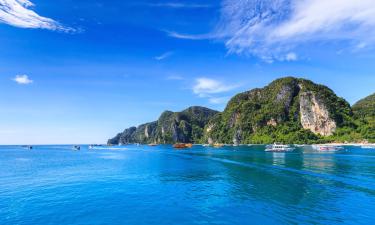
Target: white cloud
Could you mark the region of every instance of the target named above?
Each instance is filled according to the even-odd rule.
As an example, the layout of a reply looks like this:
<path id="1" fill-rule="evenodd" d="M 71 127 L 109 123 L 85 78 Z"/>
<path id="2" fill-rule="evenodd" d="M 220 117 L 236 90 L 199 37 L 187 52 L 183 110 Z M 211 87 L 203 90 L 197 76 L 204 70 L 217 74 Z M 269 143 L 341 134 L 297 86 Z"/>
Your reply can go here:
<path id="1" fill-rule="evenodd" d="M 53 30 L 57 30 L 61 31 L 68 32 L 74 31 L 74 29 L 65 27 L 56 21 L 52 19 L 46 17 L 42 17 L 32 10 L 30 8 L 34 6 L 34 4 L 28 0 L 0 0 L 0 23 L 5 23 L 14 26 L 24 28 L 37 28 Z"/>
<path id="2" fill-rule="evenodd" d="M 171 37 L 179 39 L 196 40 L 198 40 L 211 39 L 216 37 L 211 34 L 194 35 L 184 34 L 183 34 L 172 31 L 165 31 L 169 37 Z"/>
<path id="3" fill-rule="evenodd" d="M 173 55 L 174 53 L 170 51 L 171 52 L 166 52 L 158 56 L 154 57 L 154 59 L 159 61 L 162 60 L 163 60 Z"/>
<path id="4" fill-rule="evenodd" d="M 202 97 L 212 97 L 211 94 L 216 94 L 230 91 L 238 87 L 238 85 L 232 85 L 224 83 L 220 81 L 208 78 L 203 77 L 201 78 L 196 79 L 195 85 L 193 87 L 193 92 L 199 96 Z"/>
<path id="5" fill-rule="evenodd" d="M 248 55 L 255 55 L 267 62 L 271 62 L 275 60 L 288 61 L 293 61 L 298 59 L 297 54 L 293 53 L 300 46 L 306 43 L 324 42 L 333 41 L 345 41 L 347 46 L 357 50 L 372 47 L 375 43 L 375 0 L 222 0 L 221 9 L 221 17 L 215 29 L 208 34 L 198 35 L 181 34 L 176 32 L 167 32 L 170 37 L 193 40 L 210 39 L 223 40 L 229 53 Z"/>
<path id="6" fill-rule="evenodd" d="M 209 8 L 213 6 L 206 4 L 191 4 L 175 2 L 167 2 L 165 3 L 155 3 L 147 4 L 148 6 L 155 7 L 175 8 L 177 9 L 184 8 Z"/>
<path id="7" fill-rule="evenodd" d="M 16 75 L 16 76 L 13 80 L 17 83 L 23 85 L 25 85 L 33 83 L 33 79 L 32 81 L 27 75 Z"/>
<path id="8" fill-rule="evenodd" d="M 227 97 L 211 97 L 210 99 L 209 97 L 209 102 L 212 104 L 224 104 L 228 102 L 229 98 Z"/>
<path id="9" fill-rule="evenodd" d="M 268 0 L 264 1 L 258 0 L 223 0 L 222 17 L 221 22 L 216 32 L 221 35 L 226 37 L 226 45 L 230 52 L 240 54 L 251 54 L 259 56 L 262 58 L 280 58 L 280 54 L 284 54 L 297 46 L 306 42 L 338 40 L 353 42 L 375 42 L 375 0 L 369 0 Z M 284 60 L 296 60 L 296 57 L 289 55 Z"/>
<path id="10" fill-rule="evenodd" d="M 285 59 L 287 61 L 294 61 L 298 60 L 298 58 L 297 54 L 293 52 L 290 52 L 286 54 Z"/>

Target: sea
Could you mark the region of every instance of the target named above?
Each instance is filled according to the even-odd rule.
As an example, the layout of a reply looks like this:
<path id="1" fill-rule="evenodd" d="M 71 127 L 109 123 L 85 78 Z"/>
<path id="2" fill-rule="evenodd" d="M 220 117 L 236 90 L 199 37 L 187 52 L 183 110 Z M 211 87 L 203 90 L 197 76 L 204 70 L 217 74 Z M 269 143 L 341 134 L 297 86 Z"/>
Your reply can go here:
<path id="1" fill-rule="evenodd" d="M 343 150 L 335 152 L 317 152 L 309 146 L 298 148 L 293 152 L 283 153 L 265 152 L 264 145 L 215 148 L 194 145 L 191 149 L 175 151 L 170 145 L 149 146 L 134 145 L 107 147 L 98 146 L 90 150 L 87 145 L 82 145 L 80 151 L 74 151 L 71 145 L 51 145 L 47 146 L 33 146 L 32 150 L 17 146 L 0 146 L 0 225 L 32 224 L 39 225 L 55 224 L 60 225 L 89 225 L 104 224 L 147 225 L 229 224 L 375 224 L 375 149 L 365 149 L 347 146 Z"/>

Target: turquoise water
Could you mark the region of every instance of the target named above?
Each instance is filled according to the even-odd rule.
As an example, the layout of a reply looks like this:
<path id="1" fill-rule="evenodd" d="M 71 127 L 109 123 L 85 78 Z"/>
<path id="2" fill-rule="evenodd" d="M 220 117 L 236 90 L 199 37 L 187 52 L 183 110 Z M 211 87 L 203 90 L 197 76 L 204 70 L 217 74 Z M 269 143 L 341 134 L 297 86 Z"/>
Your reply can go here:
<path id="1" fill-rule="evenodd" d="M 292 153 L 264 153 L 264 146 L 252 147 L 229 147 L 217 149 L 194 146 L 191 150 L 175 151 L 169 146 L 130 146 L 98 149 L 89 151 L 86 146 L 80 151 L 72 151 L 70 146 L 36 146 L 32 151 L 13 146 L 0 146 L 0 224 L 89 224 L 174 224 L 345 224 L 375 224 L 375 150 L 346 147 L 344 151 L 332 153 L 318 153 L 309 148 L 299 149 Z"/>

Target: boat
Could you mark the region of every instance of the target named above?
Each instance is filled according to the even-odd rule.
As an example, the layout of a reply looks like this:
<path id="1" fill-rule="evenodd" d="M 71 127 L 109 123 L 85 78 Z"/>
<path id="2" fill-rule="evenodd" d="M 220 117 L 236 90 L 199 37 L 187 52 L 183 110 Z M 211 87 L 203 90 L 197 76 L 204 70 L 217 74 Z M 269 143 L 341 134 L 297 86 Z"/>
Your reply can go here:
<path id="1" fill-rule="evenodd" d="M 289 146 L 291 145 L 287 145 L 275 143 L 276 144 L 268 145 L 267 144 L 265 151 L 268 152 L 289 152 L 294 150 L 296 148 Z"/>
<path id="2" fill-rule="evenodd" d="M 216 148 L 220 148 L 224 146 L 224 144 L 216 143 L 212 146 Z"/>
<path id="3" fill-rule="evenodd" d="M 314 150 L 315 148 L 315 150 L 324 152 L 324 151 L 328 152 L 333 151 L 338 151 L 343 149 L 343 147 L 334 145 L 313 145 L 314 146 L 312 146 Z"/>
<path id="4" fill-rule="evenodd" d="M 177 149 L 192 148 L 193 145 L 191 143 L 185 144 L 187 143 L 177 143 L 172 146 Z"/>
<path id="5" fill-rule="evenodd" d="M 82 148 L 80 146 L 76 145 L 74 146 L 73 147 L 74 152 L 75 151 L 78 151 Z"/>
<path id="6" fill-rule="evenodd" d="M 149 146 L 153 146 L 153 147 L 158 145 L 155 143 L 151 143 L 147 145 Z"/>
<path id="7" fill-rule="evenodd" d="M 375 149 L 375 145 L 362 145 L 361 148 L 364 149 Z"/>
<path id="8" fill-rule="evenodd" d="M 25 146 L 21 146 L 26 149 L 31 150 L 33 149 L 33 146 L 29 145 Z"/>
<path id="9" fill-rule="evenodd" d="M 193 146 L 193 144 L 189 143 L 188 143 L 184 145 L 188 148 L 192 148 Z"/>
<path id="10" fill-rule="evenodd" d="M 91 146 L 90 144 L 88 148 L 92 150 L 93 149 L 96 147 L 101 147 L 105 145 L 99 144 L 91 144 Z M 110 146 L 109 144 L 108 146 Z"/>

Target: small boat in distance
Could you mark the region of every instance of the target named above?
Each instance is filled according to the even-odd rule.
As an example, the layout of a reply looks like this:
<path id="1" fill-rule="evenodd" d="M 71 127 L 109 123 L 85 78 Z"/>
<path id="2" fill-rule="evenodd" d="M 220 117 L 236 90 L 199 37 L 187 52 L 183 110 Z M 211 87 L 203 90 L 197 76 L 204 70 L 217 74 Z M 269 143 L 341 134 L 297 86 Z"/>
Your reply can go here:
<path id="1" fill-rule="evenodd" d="M 30 150 L 34 149 L 33 148 L 33 146 L 29 145 L 24 145 L 26 146 L 22 146 L 20 147 Z"/>
<path id="2" fill-rule="evenodd" d="M 155 143 L 151 143 L 149 144 L 148 145 L 148 146 L 152 146 L 153 147 L 158 145 Z"/>
<path id="3" fill-rule="evenodd" d="M 216 143 L 212 146 L 216 148 L 220 148 L 224 146 L 224 144 Z"/>
<path id="4" fill-rule="evenodd" d="M 329 152 L 338 151 L 343 149 L 343 147 L 334 145 L 313 145 L 312 148 L 318 151 L 325 152 Z"/>
<path id="5" fill-rule="evenodd" d="M 375 145 L 362 145 L 361 148 L 364 149 L 375 149 Z"/>
<path id="6" fill-rule="evenodd" d="M 101 147 L 105 145 L 102 144 L 92 144 L 87 147 L 91 150 L 95 148 L 96 147 Z"/>
<path id="7" fill-rule="evenodd" d="M 185 144 L 187 143 L 177 143 L 173 145 L 173 148 L 178 149 L 192 148 L 193 145 L 191 143 Z"/>
<path id="8" fill-rule="evenodd" d="M 290 152 L 294 150 L 296 148 L 289 146 L 291 145 L 287 145 L 275 143 L 276 144 L 268 145 L 267 144 L 265 151 L 268 152 Z"/>
<path id="9" fill-rule="evenodd" d="M 73 147 L 74 152 L 75 151 L 78 151 L 82 148 L 80 146 L 76 145 L 74 146 Z"/>

